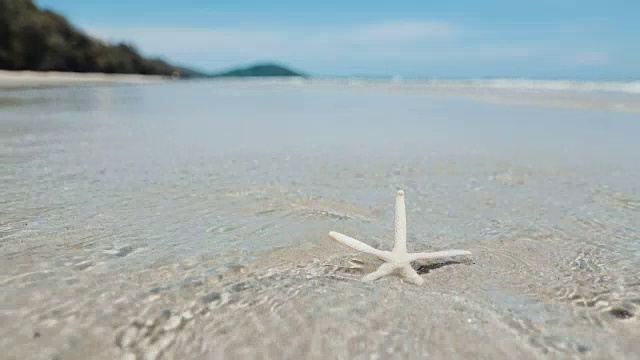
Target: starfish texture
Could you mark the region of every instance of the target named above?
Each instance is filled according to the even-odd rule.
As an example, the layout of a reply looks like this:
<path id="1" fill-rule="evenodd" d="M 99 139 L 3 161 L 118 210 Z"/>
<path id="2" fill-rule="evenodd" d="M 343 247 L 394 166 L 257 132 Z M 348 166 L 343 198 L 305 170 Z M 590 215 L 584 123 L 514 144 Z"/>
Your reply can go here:
<path id="1" fill-rule="evenodd" d="M 406 245 L 406 235 L 407 231 L 406 222 L 406 218 L 405 199 L 404 192 L 401 190 L 397 192 L 395 214 L 395 242 L 392 251 L 385 251 L 376 249 L 360 241 L 345 235 L 332 231 L 329 234 L 330 237 L 341 243 L 359 251 L 373 255 L 385 262 L 375 271 L 363 277 L 361 280 L 367 282 L 376 280 L 384 276 L 394 273 L 398 273 L 407 282 L 417 285 L 421 285 L 424 281 L 422 277 L 411 267 L 410 263 L 414 261 L 423 260 L 437 260 L 456 256 L 471 255 L 471 252 L 463 250 L 449 250 L 434 252 L 408 253 Z"/>

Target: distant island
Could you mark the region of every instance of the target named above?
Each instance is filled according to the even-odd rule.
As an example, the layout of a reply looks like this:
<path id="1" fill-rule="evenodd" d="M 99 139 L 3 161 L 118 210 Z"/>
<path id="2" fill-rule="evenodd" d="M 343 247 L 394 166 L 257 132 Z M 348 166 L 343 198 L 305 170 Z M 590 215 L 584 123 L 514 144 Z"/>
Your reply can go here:
<path id="1" fill-rule="evenodd" d="M 270 77 L 307 77 L 307 75 L 289 69 L 276 64 L 257 64 L 252 66 L 234 69 L 228 71 L 210 75 L 210 77 Z"/>
<path id="2" fill-rule="evenodd" d="M 260 64 L 213 74 L 208 74 L 185 67 L 173 65 L 161 59 L 145 58 L 131 45 L 122 43 L 118 44 L 108 44 L 90 36 L 73 26 L 61 15 L 49 10 L 38 8 L 32 0 L 0 0 L 0 69 L 5 70 L 57 71 L 64 72 L 155 75 L 177 77 L 181 78 L 279 76 L 306 76 L 276 64 Z"/>

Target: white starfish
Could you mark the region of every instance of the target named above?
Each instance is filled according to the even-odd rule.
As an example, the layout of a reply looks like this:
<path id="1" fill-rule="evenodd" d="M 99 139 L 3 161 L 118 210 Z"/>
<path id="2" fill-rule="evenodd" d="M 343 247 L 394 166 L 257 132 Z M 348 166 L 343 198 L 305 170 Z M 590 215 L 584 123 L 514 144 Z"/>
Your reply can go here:
<path id="1" fill-rule="evenodd" d="M 385 251 L 376 249 L 360 241 L 339 233 L 331 231 L 329 236 L 341 243 L 359 251 L 374 255 L 385 262 L 375 271 L 363 277 L 362 281 L 369 282 L 393 273 L 399 273 L 405 281 L 417 285 L 421 285 L 424 281 L 422 277 L 411 267 L 410 263 L 419 260 L 429 260 L 446 258 L 465 255 L 471 255 L 471 252 L 463 250 L 449 250 L 434 252 L 408 253 L 406 246 L 406 216 L 404 192 L 401 190 L 397 192 L 395 214 L 395 243 L 392 251 Z"/>

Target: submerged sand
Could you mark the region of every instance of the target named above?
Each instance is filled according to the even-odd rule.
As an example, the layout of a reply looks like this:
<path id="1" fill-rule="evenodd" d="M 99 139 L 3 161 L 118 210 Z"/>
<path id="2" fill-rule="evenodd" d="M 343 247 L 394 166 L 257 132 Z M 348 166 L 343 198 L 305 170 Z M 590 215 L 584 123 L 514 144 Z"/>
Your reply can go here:
<path id="1" fill-rule="evenodd" d="M 303 230 L 305 221 L 288 235 L 307 245 L 254 252 L 255 260 L 222 262 L 215 254 L 172 257 L 133 269 L 109 270 L 106 266 L 110 259 L 153 256 L 153 249 L 119 248 L 91 255 L 103 233 L 67 229 L 48 246 L 40 242 L 5 247 L 2 266 L 14 275 L 2 277 L 3 297 L 1 344 L 7 359 L 165 358 L 170 359 L 229 358 L 310 358 L 314 359 L 382 358 L 487 359 L 506 358 L 539 359 L 553 358 L 634 359 L 640 352 L 638 319 L 640 278 L 636 263 L 626 263 L 607 245 L 579 239 L 593 231 L 606 231 L 596 219 L 568 218 L 562 222 L 582 224 L 586 232 L 569 234 L 546 227 L 514 228 L 495 238 L 489 232 L 464 239 L 417 239 L 410 229 L 410 250 L 464 248 L 473 252 L 471 259 L 454 262 L 413 264 L 426 281 L 421 287 L 403 283 L 399 277 L 390 276 L 368 284 L 358 280 L 379 265 L 379 260 L 338 245 L 309 222 L 311 230 Z M 247 195 L 256 190 L 267 197 L 247 213 L 286 210 L 296 220 L 313 214 L 326 228 L 345 231 L 379 248 L 390 249 L 392 242 L 392 230 L 372 238 L 362 232 L 372 224 L 392 223 L 379 209 L 359 208 L 329 198 L 315 202 L 278 203 L 286 189 L 269 186 L 245 188 Z M 613 206 L 632 215 L 638 212 L 638 205 L 618 202 L 613 194 L 597 194 Z M 65 266 L 54 268 L 43 264 L 46 257 L 67 259 Z M 422 222 L 414 210 L 409 225 Z M 449 246 L 429 246 L 430 241 Z M 392 209 L 393 191 L 388 206 Z M 6 251 L 21 248 L 20 252 Z"/>
<path id="2" fill-rule="evenodd" d="M 0 108 L 1 142 L 0 195 L 0 346 L 2 359 L 340 359 L 636 359 L 640 354 L 640 206 L 635 119 L 619 113 L 562 111 L 455 103 L 404 95 L 302 86 L 234 86 L 210 84 L 52 90 L 21 94 L 15 106 Z M 409 251 L 468 249 L 474 255 L 459 262 L 413 264 L 426 282 L 419 288 L 391 275 L 370 284 L 358 279 L 378 266 L 380 261 L 339 245 L 326 235 L 333 229 L 388 251 L 392 246 L 395 190 L 406 190 Z"/>
<path id="3" fill-rule="evenodd" d="M 5 350 L 3 358 L 61 359 L 166 358 L 184 359 L 207 358 L 398 358 L 471 359 L 520 358 L 525 359 L 560 358 L 633 359 L 639 353 L 637 315 L 637 298 L 624 300 L 601 288 L 595 290 L 586 278 L 568 280 L 556 287 L 547 286 L 571 271 L 571 266 L 558 266 L 526 246 L 531 243 L 552 240 L 544 236 L 524 235 L 498 244 L 480 241 L 470 249 L 475 253 L 473 263 L 451 263 L 416 266 L 427 282 L 421 287 L 412 286 L 392 277 L 369 284 L 359 282 L 357 278 L 376 267 L 373 259 L 357 257 L 329 244 L 305 249 L 281 249 L 267 253 L 254 262 L 235 266 L 220 274 L 204 276 L 195 271 L 196 260 L 172 263 L 140 271 L 106 275 L 78 269 L 88 265 L 78 264 L 65 276 L 55 280 L 52 274 L 37 272 L 4 281 L 3 286 L 31 287 L 49 277 L 48 286 L 40 286 L 3 311 L 2 345 Z M 352 258 L 365 261 L 364 269 L 355 268 Z M 198 266 L 206 265 L 207 259 L 197 259 Z M 149 289 L 149 284 L 169 284 Z M 581 256 L 590 261 L 587 250 Z M 588 281 L 581 285 L 575 281 Z"/>

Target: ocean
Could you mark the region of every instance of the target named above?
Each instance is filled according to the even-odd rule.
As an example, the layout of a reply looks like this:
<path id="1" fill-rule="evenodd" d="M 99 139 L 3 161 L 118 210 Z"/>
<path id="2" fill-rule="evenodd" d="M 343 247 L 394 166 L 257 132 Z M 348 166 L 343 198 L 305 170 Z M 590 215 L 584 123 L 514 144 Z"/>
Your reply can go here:
<path id="1" fill-rule="evenodd" d="M 640 304 L 640 126 L 640 82 L 491 79 L 483 80 L 327 79 L 203 80 L 137 85 L 110 85 L 0 90 L 0 324 L 0 347 L 19 359 L 31 350 L 34 358 L 139 355 L 155 351 L 166 359 L 218 355 L 236 358 L 251 351 L 263 351 L 276 357 L 366 357 L 370 352 L 392 356 L 427 354 L 434 358 L 482 358 L 497 354 L 530 358 L 587 356 L 637 359 Z M 327 238 L 328 231 L 338 231 L 387 250 L 392 246 L 394 194 L 399 188 L 406 192 L 410 250 L 468 249 L 474 254 L 470 263 L 446 264 L 424 271 L 425 286 L 418 288 L 392 276 L 367 285 L 356 281 L 365 273 L 347 264 L 357 254 Z M 148 319 L 182 324 L 159 333 L 141 330 Z M 375 267 L 376 259 L 363 258 L 355 262 Z M 414 304 L 396 308 L 391 300 Z M 412 324 L 418 315 L 428 318 L 421 324 Z M 33 345 L 36 331 L 41 345 Z"/>

